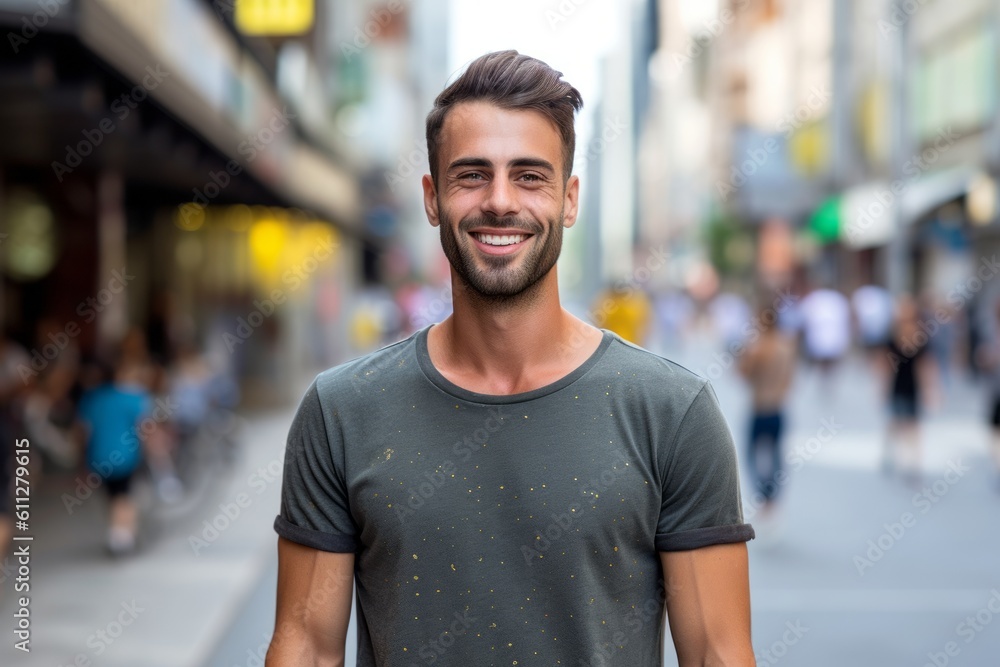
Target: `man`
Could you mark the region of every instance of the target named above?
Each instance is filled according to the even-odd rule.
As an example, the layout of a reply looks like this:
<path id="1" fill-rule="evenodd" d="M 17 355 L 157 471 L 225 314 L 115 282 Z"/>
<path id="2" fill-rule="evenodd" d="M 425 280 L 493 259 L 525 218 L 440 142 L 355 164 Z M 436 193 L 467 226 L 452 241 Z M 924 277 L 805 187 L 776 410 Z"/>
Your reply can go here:
<path id="1" fill-rule="evenodd" d="M 754 532 L 743 522 L 733 442 L 708 382 L 671 363 L 573 317 L 560 306 L 555 268 L 564 229 L 578 216 L 579 179 L 570 175 L 574 150 L 574 113 L 583 105 L 578 92 L 543 62 L 509 51 L 484 55 L 438 97 L 426 123 L 431 174 L 423 177 L 425 208 L 452 265 L 453 315 L 396 344 L 320 374 L 303 399 L 289 436 L 279 517 L 279 572 L 276 626 L 267 666 L 342 665 L 354 580 L 357 584 L 358 665 L 388 667 L 419 665 L 662 665 L 665 609 L 681 665 L 752 665 L 746 542 Z"/>

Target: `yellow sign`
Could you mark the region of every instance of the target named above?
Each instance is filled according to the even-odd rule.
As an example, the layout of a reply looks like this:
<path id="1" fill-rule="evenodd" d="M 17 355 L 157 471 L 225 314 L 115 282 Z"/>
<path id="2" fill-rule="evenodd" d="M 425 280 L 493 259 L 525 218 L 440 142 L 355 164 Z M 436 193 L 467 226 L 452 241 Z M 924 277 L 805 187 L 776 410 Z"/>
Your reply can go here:
<path id="1" fill-rule="evenodd" d="M 235 0 L 235 23 L 240 32 L 247 35 L 264 36 L 299 35 L 311 29 L 314 22 L 314 0 Z"/>
<path id="2" fill-rule="evenodd" d="M 789 151 L 792 163 L 799 171 L 808 175 L 814 175 L 822 171 L 828 160 L 829 146 L 828 131 L 824 120 L 818 120 L 807 123 L 793 133 L 789 141 Z"/>

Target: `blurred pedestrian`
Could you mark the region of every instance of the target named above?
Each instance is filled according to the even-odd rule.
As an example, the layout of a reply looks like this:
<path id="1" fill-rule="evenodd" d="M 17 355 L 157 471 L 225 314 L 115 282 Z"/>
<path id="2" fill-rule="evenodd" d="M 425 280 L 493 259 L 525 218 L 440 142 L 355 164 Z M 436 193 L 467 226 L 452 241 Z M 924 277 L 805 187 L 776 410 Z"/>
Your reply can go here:
<path id="1" fill-rule="evenodd" d="M 977 364 L 988 379 L 989 403 L 989 418 L 991 429 L 990 448 L 996 474 L 995 482 L 997 491 L 1000 492 L 1000 336 L 997 335 L 1000 330 L 1000 300 L 994 306 L 993 335 L 981 342 L 976 354 Z"/>
<path id="2" fill-rule="evenodd" d="M 851 303 L 857 327 L 858 339 L 862 347 L 871 354 L 876 354 L 884 348 L 889 339 L 893 318 L 893 307 L 892 298 L 887 289 L 877 285 L 870 284 L 860 287 L 854 291 L 851 297 Z"/>
<path id="3" fill-rule="evenodd" d="M 925 312 L 934 314 L 933 319 L 925 322 L 924 330 L 930 338 L 929 345 L 930 351 L 935 360 L 942 388 L 946 391 L 951 388 L 954 361 L 956 357 L 956 346 L 958 338 L 956 323 L 959 313 L 952 303 L 938 295 L 927 295 Z"/>
<path id="4" fill-rule="evenodd" d="M 121 374 L 122 368 L 119 364 L 117 378 L 114 367 L 104 361 L 97 360 L 98 385 L 84 392 L 79 405 L 79 418 L 83 428 L 86 446 L 85 457 L 89 470 L 100 477 L 110 500 L 107 548 L 115 556 L 127 554 L 135 548 L 138 525 L 138 510 L 131 494 L 132 477 L 142 461 L 141 422 L 151 411 L 151 396 L 146 389 L 128 380 L 128 375 Z"/>
<path id="5" fill-rule="evenodd" d="M 813 291 L 804 298 L 801 305 L 804 344 L 808 358 L 820 370 L 822 389 L 827 398 L 833 398 L 833 377 L 835 368 L 848 351 L 851 339 L 851 322 L 849 302 L 844 295 L 834 289 L 822 288 Z"/>
<path id="6" fill-rule="evenodd" d="M 904 294 L 897 302 L 894 323 L 881 365 L 886 382 L 886 390 L 890 414 L 890 421 L 884 443 L 882 468 L 886 475 L 898 470 L 906 481 L 917 486 L 921 479 L 921 454 L 919 434 L 919 420 L 922 406 L 932 406 L 937 402 L 933 359 L 929 352 L 929 338 L 920 326 L 920 313 L 916 300 Z"/>
<path id="7" fill-rule="evenodd" d="M 35 450 L 60 467 L 70 469 L 76 464 L 77 448 L 72 437 L 73 421 L 76 409 L 73 389 L 79 375 L 80 351 L 75 338 L 68 336 L 62 329 L 62 325 L 53 317 L 43 317 L 36 327 L 35 350 L 46 351 L 48 362 L 42 369 L 33 370 L 28 378 L 27 389 L 23 394 L 24 400 L 22 416 L 25 434 L 30 438 Z M 56 354 L 48 355 L 53 349 L 58 350 Z"/>
<path id="8" fill-rule="evenodd" d="M 739 361 L 738 369 L 750 386 L 752 397 L 752 413 L 747 453 L 747 462 L 754 488 L 763 499 L 759 517 L 766 522 L 774 510 L 779 490 L 782 465 L 781 444 L 785 421 L 785 403 L 794 375 L 796 359 L 796 345 L 793 339 L 779 329 L 774 311 L 762 310 L 757 318 L 760 323 L 759 336 L 749 343 Z"/>

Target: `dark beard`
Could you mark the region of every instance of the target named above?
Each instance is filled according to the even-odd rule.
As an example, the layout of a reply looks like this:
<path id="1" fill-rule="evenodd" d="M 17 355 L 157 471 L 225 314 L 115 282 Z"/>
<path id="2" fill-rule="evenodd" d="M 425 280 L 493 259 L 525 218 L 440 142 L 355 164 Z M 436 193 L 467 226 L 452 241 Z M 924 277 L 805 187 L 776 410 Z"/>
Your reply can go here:
<path id="1" fill-rule="evenodd" d="M 440 230 L 442 248 L 462 284 L 454 286 L 465 290 L 476 301 L 496 307 L 508 308 L 529 303 L 536 297 L 543 277 L 553 268 L 560 255 L 562 242 L 562 210 L 556 219 L 549 221 L 547 234 L 544 226 L 532 219 L 498 218 L 485 216 L 465 219 L 459 222 L 457 234 L 439 204 L 441 213 Z M 468 231 L 481 226 L 527 232 L 533 234 L 531 250 L 519 253 L 520 257 L 483 255 L 476 250 Z M 511 267 L 516 262 L 520 264 L 517 268 Z"/>

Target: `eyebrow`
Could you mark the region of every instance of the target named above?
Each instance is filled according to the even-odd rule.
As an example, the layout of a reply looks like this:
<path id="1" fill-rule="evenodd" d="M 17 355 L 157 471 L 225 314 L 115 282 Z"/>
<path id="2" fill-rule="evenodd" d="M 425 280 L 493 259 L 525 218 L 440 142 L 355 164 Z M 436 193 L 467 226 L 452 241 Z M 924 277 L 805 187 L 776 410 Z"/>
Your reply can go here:
<path id="1" fill-rule="evenodd" d="M 525 158 L 516 158 L 508 162 L 508 167 L 532 167 L 555 172 L 555 168 L 551 163 L 546 160 L 538 158 Z M 490 160 L 478 157 L 469 157 L 465 158 L 460 158 L 452 162 L 448 167 L 448 171 L 458 168 L 467 167 L 481 167 L 492 168 L 494 164 Z"/>

